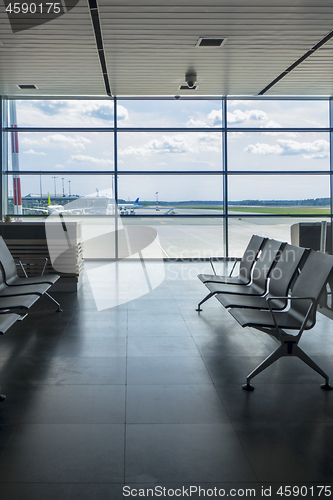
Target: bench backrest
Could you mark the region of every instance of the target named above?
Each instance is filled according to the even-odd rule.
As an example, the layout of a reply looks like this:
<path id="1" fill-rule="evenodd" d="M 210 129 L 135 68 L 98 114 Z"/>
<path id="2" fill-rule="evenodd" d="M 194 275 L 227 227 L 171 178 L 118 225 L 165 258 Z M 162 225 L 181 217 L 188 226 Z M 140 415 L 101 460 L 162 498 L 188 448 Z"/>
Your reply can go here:
<path id="1" fill-rule="evenodd" d="M 15 262 L 5 242 L 1 236 L 0 237 L 0 262 L 2 266 L 5 276 L 5 281 L 8 281 L 13 277 L 17 275 L 17 271 Z"/>
<path id="2" fill-rule="evenodd" d="M 302 268 L 301 272 L 292 289 L 291 297 L 312 297 L 315 301 L 314 307 L 313 307 L 309 316 L 306 328 L 311 328 L 315 325 L 316 311 L 319 298 L 333 268 L 333 256 L 324 254 L 324 253 L 311 250 L 311 251 Z M 291 308 L 290 310 L 297 319 L 303 319 L 309 307 L 309 301 L 305 300 L 296 300 L 291 302 Z"/>
<path id="3" fill-rule="evenodd" d="M 256 235 L 253 235 L 250 240 L 244 253 L 241 259 L 239 267 L 239 275 L 243 277 L 249 283 L 251 279 L 251 271 L 261 249 L 263 245 L 267 238 Z"/>
<path id="4" fill-rule="evenodd" d="M 262 247 L 261 252 L 253 268 L 252 273 L 252 286 L 263 292 L 266 290 L 267 279 L 271 271 L 275 265 L 280 256 L 285 244 L 279 241 L 272 239 L 267 239 L 264 243 Z"/>
<path id="5" fill-rule="evenodd" d="M 286 296 L 294 277 L 299 268 L 304 262 L 309 253 L 308 249 L 297 247 L 293 245 L 286 244 L 282 251 L 278 261 L 270 273 L 269 290 L 270 295 L 277 296 Z"/>

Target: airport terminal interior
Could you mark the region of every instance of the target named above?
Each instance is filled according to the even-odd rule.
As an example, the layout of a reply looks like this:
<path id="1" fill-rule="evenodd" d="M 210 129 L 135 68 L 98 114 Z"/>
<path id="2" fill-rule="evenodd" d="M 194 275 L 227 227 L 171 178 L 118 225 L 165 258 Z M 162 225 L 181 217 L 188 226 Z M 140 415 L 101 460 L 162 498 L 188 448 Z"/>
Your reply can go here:
<path id="1" fill-rule="evenodd" d="M 0 102 L 1 131 L 0 232 L 0 387 L 0 500 L 106 500 L 128 498 L 248 498 L 326 498 L 333 495 L 333 391 L 322 389 L 323 376 L 293 354 L 291 336 L 286 354 L 253 378 L 253 392 L 246 377 L 276 349 L 281 330 L 244 326 L 214 297 L 197 307 L 211 289 L 197 275 L 237 276 L 243 264 L 239 262 L 255 234 L 263 238 L 253 259 L 247 288 L 257 283 L 255 274 L 270 244 L 283 243 L 278 249 L 305 248 L 283 295 L 298 289 L 318 307 L 314 327 L 305 318 L 299 345 L 333 383 L 332 219 L 333 215 L 333 6 L 331 1 L 211 0 L 208 4 L 195 0 L 72 0 L 59 4 L 5 2 L 0 8 Z M 6 277 L 2 236 L 22 278 L 25 272 L 36 284 L 15 286 Z M 310 258 L 320 252 L 323 260 L 304 290 L 296 285 Z M 315 290 L 326 265 L 329 270 L 315 298 Z M 59 275 L 52 286 L 44 285 L 48 275 Z M 286 315 L 294 313 L 291 300 L 284 304 Z M 31 292 L 43 273 L 43 288 Z M 274 284 L 273 266 L 266 285 Z"/>

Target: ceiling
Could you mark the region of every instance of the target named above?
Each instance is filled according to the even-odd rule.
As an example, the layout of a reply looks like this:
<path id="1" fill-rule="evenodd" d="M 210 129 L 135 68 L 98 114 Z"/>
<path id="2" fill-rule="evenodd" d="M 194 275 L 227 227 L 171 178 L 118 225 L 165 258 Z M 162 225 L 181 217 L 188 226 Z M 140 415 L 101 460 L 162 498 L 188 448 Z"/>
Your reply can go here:
<path id="1" fill-rule="evenodd" d="M 263 95 L 333 95 L 333 38 L 328 40 L 315 52 L 308 52 L 333 30 L 333 0 L 205 0 L 97 0 L 97 9 L 94 14 L 100 26 L 101 36 L 99 51 L 96 42 L 96 25 L 92 21 L 90 8 L 95 0 L 79 0 L 76 6 L 64 15 L 39 26 L 13 33 L 3 3 L 0 10 L 0 95 L 94 96 L 107 94 L 106 82 L 110 87 L 110 94 L 118 96 L 173 95 L 229 95 L 256 96 L 279 77 L 284 76 L 266 91 Z M 196 47 L 199 37 L 226 38 L 223 47 Z M 197 75 L 197 89 L 178 90 L 185 83 L 185 73 L 192 69 Z M 306 54 L 310 56 L 288 73 L 282 73 Z M 18 84 L 35 84 L 38 90 L 20 90 Z M 103 75 L 101 60 L 104 54 L 107 74 Z"/>

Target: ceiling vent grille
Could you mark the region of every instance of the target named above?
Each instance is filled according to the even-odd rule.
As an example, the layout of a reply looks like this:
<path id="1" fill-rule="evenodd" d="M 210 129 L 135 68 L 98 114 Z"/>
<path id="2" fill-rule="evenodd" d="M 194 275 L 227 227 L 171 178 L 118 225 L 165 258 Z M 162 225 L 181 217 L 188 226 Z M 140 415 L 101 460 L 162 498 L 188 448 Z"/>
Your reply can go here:
<path id="1" fill-rule="evenodd" d="M 37 86 L 36 86 L 32 84 L 21 84 L 23 85 L 18 85 L 18 89 L 19 88 L 22 90 L 33 89 L 37 89 Z"/>
<path id="2" fill-rule="evenodd" d="M 200 38 L 199 38 L 196 44 L 196 47 L 215 48 L 218 48 L 223 46 L 227 39 L 226 38 L 214 37 L 202 37 Z"/>

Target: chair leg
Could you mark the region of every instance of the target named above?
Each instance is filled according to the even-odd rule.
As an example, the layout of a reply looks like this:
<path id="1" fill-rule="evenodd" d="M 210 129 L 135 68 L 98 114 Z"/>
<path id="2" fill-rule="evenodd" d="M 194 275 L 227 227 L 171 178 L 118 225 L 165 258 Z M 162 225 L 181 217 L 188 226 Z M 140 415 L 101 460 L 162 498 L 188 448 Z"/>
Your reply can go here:
<path id="1" fill-rule="evenodd" d="M 200 307 L 201 305 L 214 295 L 217 293 L 215 292 L 211 292 L 198 304 L 198 308 L 195 310 L 199 312 L 203 310 Z"/>
<path id="2" fill-rule="evenodd" d="M 304 362 L 319 374 L 323 376 L 326 382 L 322 385 L 320 386 L 325 390 L 333 390 L 332 386 L 330 386 L 329 382 L 329 378 L 327 374 L 305 353 L 298 345 L 294 345 L 293 348 L 293 355 L 296 356 Z"/>
<path id="3" fill-rule="evenodd" d="M 58 306 L 58 308 L 56 312 L 62 312 L 62 310 L 59 303 L 50 295 L 46 292 L 45 292 L 44 296 L 45 295 Z"/>
<path id="4" fill-rule="evenodd" d="M 285 344 L 278 346 L 262 363 L 260 363 L 247 377 L 247 383 L 242 386 L 244 390 L 253 391 L 254 387 L 250 384 L 250 380 L 268 367 L 281 357 L 288 355 L 288 346 Z"/>

